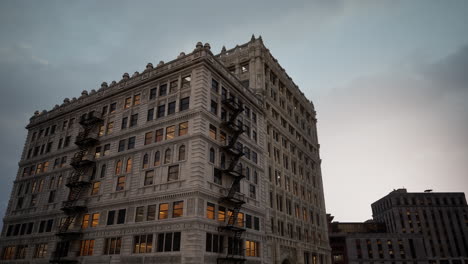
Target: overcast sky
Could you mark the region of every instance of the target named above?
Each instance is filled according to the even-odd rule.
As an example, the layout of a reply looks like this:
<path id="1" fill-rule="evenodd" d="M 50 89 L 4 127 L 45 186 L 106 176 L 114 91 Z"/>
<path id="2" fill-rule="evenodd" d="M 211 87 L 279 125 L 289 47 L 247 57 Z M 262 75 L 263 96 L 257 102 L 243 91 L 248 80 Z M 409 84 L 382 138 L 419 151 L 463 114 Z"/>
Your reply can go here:
<path id="1" fill-rule="evenodd" d="M 173 60 L 181 51 L 192 52 L 197 41 L 208 42 L 216 54 L 224 44 L 228 49 L 249 41 L 252 34 L 261 35 L 265 44 L 308 98 L 314 102 L 318 115 L 318 128 L 327 211 L 341 221 L 361 221 L 371 218 L 370 204 L 396 188 L 406 187 L 410 191 L 468 191 L 468 1 L 397 1 L 279 1 L 143 1 L 4 1 L 0 1 L 0 84 L 2 95 L 0 99 L 0 166 L 2 170 L 0 190 L 0 216 L 4 214 L 26 135 L 25 127 L 35 110 L 51 109 L 66 97 L 78 97 L 82 90 L 98 89 L 102 81 L 119 80 L 124 72 L 143 71 L 146 63 Z"/>

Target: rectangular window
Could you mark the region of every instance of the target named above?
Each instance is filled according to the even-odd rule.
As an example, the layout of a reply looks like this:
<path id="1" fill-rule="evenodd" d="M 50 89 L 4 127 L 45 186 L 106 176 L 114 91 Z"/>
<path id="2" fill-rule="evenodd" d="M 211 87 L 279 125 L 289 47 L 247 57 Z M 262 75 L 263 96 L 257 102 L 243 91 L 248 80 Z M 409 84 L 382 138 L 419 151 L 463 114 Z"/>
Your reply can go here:
<path id="1" fill-rule="evenodd" d="M 206 250 L 207 252 L 222 253 L 224 248 L 223 244 L 224 240 L 224 236 L 222 236 L 220 235 L 207 233 L 206 236 Z"/>
<path id="2" fill-rule="evenodd" d="M 217 128 L 214 126 L 210 124 L 209 131 L 210 138 L 213 138 L 211 139 L 216 140 L 217 134 Z"/>
<path id="3" fill-rule="evenodd" d="M 142 222 L 144 219 L 144 207 L 142 206 L 136 208 L 135 222 Z"/>
<path id="4" fill-rule="evenodd" d="M 215 204 L 211 203 L 208 202 L 207 205 L 207 209 L 206 214 L 207 212 L 207 218 L 209 219 L 213 219 L 214 221 L 215 217 Z"/>
<path id="5" fill-rule="evenodd" d="M 260 227 L 260 219 L 258 217 L 254 217 L 254 228 L 255 230 L 259 230 L 260 229 L 259 225 Z"/>
<path id="6" fill-rule="evenodd" d="M 182 77 L 182 89 L 187 88 L 191 87 L 190 86 L 191 81 L 191 77 L 189 74 L 188 76 Z"/>
<path id="7" fill-rule="evenodd" d="M 122 120 L 121 125 L 121 129 L 125 129 L 127 126 L 128 121 L 128 117 L 123 117 Z"/>
<path id="8" fill-rule="evenodd" d="M 106 130 L 106 134 L 108 134 L 112 133 L 114 125 L 114 122 L 112 121 L 110 122 L 108 122 L 107 125 Z"/>
<path id="9" fill-rule="evenodd" d="M 99 221 L 100 213 L 94 213 L 92 214 L 91 223 L 91 227 L 96 227 L 98 225 Z"/>
<path id="10" fill-rule="evenodd" d="M 48 244 L 46 243 L 42 243 L 44 244 L 40 244 L 36 245 L 36 246 L 34 254 L 34 258 L 42 258 L 46 257 L 48 248 Z"/>
<path id="11" fill-rule="evenodd" d="M 127 149 L 133 149 L 135 146 L 135 137 L 130 137 L 128 140 L 128 145 Z"/>
<path id="12" fill-rule="evenodd" d="M 121 247 L 122 243 L 122 241 L 121 237 L 114 237 L 112 238 L 106 238 L 105 241 L 104 251 L 104 255 L 107 255 L 120 254 Z"/>
<path id="13" fill-rule="evenodd" d="M 182 201 L 177 201 L 173 203 L 173 213 L 172 217 L 175 218 L 184 216 L 183 215 L 183 208 L 184 202 Z"/>
<path id="14" fill-rule="evenodd" d="M 157 244 L 158 242 L 157 248 L 157 252 L 165 252 L 176 251 L 180 251 L 180 247 L 181 233 L 179 232 L 176 232 L 172 233 L 159 233 L 158 235 L 158 239 Z"/>
<path id="15" fill-rule="evenodd" d="M 130 123 L 129 127 L 133 127 L 137 125 L 138 119 L 138 114 L 135 114 L 131 115 Z"/>
<path id="16" fill-rule="evenodd" d="M 124 109 L 128 109 L 131 105 L 131 97 L 129 97 L 125 99 L 124 108 Z"/>
<path id="17" fill-rule="evenodd" d="M 246 228 L 252 228 L 252 216 L 248 214 L 246 214 L 246 220 L 245 224 Z"/>
<path id="18" fill-rule="evenodd" d="M 150 92 L 149 95 L 150 93 L 149 99 L 152 100 L 156 98 L 157 90 L 157 88 L 152 88 L 151 90 L 150 88 Z"/>
<path id="19" fill-rule="evenodd" d="M 168 218 L 168 214 L 169 204 L 167 203 L 161 203 L 160 205 L 159 203 L 159 208 L 158 219 L 166 219 Z"/>
<path id="20" fill-rule="evenodd" d="M 140 235 L 134 236 L 133 251 L 133 253 L 137 254 L 142 253 L 151 253 L 153 245 L 153 234 L 147 234 L 143 235 Z"/>
<path id="21" fill-rule="evenodd" d="M 189 97 L 185 97 L 185 98 L 180 99 L 179 111 L 181 111 L 188 110 L 189 108 L 189 103 L 190 99 Z"/>
<path id="22" fill-rule="evenodd" d="M 146 171 L 145 174 L 144 184 L 145 186 L 150 185 L 154 184 L 153 183 L 154 177 L 154 171 L 152 170 L 148 171 Z"/>
<path id="23" fill-rule="evenodd" d="M 164 85 L 160 85 L 159 96 L 165 96 L 167 93 L 167 84 L 162 84 Z"/>
<path id="24" fill-rule="evenodd" d="M 112 103 L 111 105 L 110 103 L 109 113 L 111 113 L 111 114 L 116 112 L 116 107 L 117 103 Z"/>
<path id="25" fill-rule="evenodd" d="M 117 180 L 116 191 L 121 191 L 125 189 L 125 176 L 119 176 Z"/>
<path id="26" fill-rule="evenodd" d="M 121 152 L 125 150 L 125 140 L 120 140 L 119 143 L 118 148 L 118 152 Z"/>
<path id="27" fill-rule="evenodd" d="M 104 144 L 104 149 L 103 156 L 109 155 L 110 153 L 110 144 L 106 144 L 105 146 Z"/>
<path id="28" fill-rule="evenodd" d="M 218 111 L 218 105 L 216 101 L 212 100 L 211 99 L 210 112 L 213 113 L 215 115 L 217 115 Z"/>
<path id="29" fill-rule="evenodd" d="M 148 110 L 147 113 L 147 121 L 152 121 L 154 117 L 154 108 L 152 108 Z"/>
<path id="30" fill-rule="evenodd" d="M 109 211 L 108 214 L 107 221 L 107 225 L 112 225 L 114 224 L 115 214 L 116 211 L 112 210 L 113 211 Z"/>
<path id="31" fill-rule="evenodd" d="M 225 222 L 226 216 L 226 208 L 222 206 L 218 206 L 218 221 L 221 222 Z"/>
<path id="32" fill-rule="evenodd" d="M 177 91 L 178 87 L 178 80 L 173 80 L 175 81 L 171 81 L 170 84 L 170 93 L 175 93 L 173 92 Z"/>
<path id="33" fill-rule="evenodd" d="M 80 246 L 80 250 L 79 255 L 82 256 L 92 256 L 93 254 L 94 248 L 94 244 L 95 240 L 94 239 L 92 240 L 82 240 Z"/>
<path id="34" fill-rule="evenodd" d="M 157 114 L 157 118 L 160 118 L 165 116 L 165 105 L 161 105 L 159 106 L 158 107 Z"/>
<path id="35" fill-rule="evenodd" d="M 118 212 L 117 220 L 117 224 L 124 224 L 125 222 L 126 213 L 126 209 L 120 209 Z"/>
<path id="36" fill-rule="evenodd" d="M 145 139 L 144 144 L 147 145 L 151 143 L 152 141 L 152 132 L 149 132 L 145 133 Z"/>
<path id="37" fill-rule="evenodd" d="M 133 101 L 133 105 L 139 105 L 141 101 L 141 95 L 139 94 L 135 94 L 137 95 L 134 95 Z"/>
<path id="38" fill-rule="evenodd" d="M 253 257 L 259 257 L 259 243 L 257 242 L 246 240 L 245 249 L 246 247 L 245 253 L 246 251 L 246 256 Z"/>
<path id="39" fill-rule="evenodd" d="M 218 93 L 219 91 L 219 85 L 218 81 L 217 81 L 213 79 L 212 80 L 212 84 L 211 88 L 213 92 Z"/>
<path id="40" fill-rule="evenodd" d="M 174 100 L 172 103 L 171 101 L 168 105 L 168 113 L 166 114 L 170 115 L 175 113 L 176 102 Z"/>
<path id="41" fill-rule="evenodd" d="M 170 126 L 166 128 L 166 140 L 173 139 L 175 136 L 175 126 L 173 125 L 174 126 Z"/>
<path id="42" fill-rule="evenodd" d="M 169 166 L 168 171 L 168 181 L 178 180 L 179 170 L 179 165 L 175 165 L 173 166 Z"/>
<path id="43" fill-rule="evenodd" d="M 163 129 L 158 129 L 157 131 L 156 129 L 155 138 L 155 142 L 159 142 L 163 140 Z"/>
<path id="44" fill-rule="evenodd" d="M 56 191 L 57 190 L 52 190 L 51 192 L 50 190 L 48 201 L 48 203 L 53 203 L 55 201 Z"/>
<path id="45" fill-rule="evenodd" d="M 148 205 L 147 210 L 147 219 L 145 220 L 150 221 L 157 219 L 155 218 L 156 216 L 156 205 Z"/>
<path id="46" fill-rule="evenodd" d="M 90 214 L 86 214 L 84 215 L 83 216 L 82 224 L 81 228 L 84 229 L 88 228 L 89 224 L 90 216 Z"/>
<path id="47" fill-rule="evenodd" d="M 183 122 L 179 124 L 179 130 L 178 134 L 179 136 L 183 136 L 187 134 L 188 132 L 188 121 L 184 122 Z"/>

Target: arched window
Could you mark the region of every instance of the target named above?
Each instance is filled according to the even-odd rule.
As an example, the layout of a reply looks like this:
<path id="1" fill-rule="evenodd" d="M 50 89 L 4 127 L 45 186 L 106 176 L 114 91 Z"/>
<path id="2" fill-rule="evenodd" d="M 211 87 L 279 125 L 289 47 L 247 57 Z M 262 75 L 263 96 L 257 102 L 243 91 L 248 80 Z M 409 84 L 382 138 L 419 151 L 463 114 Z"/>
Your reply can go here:
<path id="1" fill-rule="evenodd" d="M 100 178 L 104 178 L 106 173 L 106 164 L 104 164 L 101 166 L 100 177 Z"/>
<path id="2" fill-rule="evenodd" d="M 226 154 L 222 153 L 220 159 L 220 167 L 223 169 L 225 169 L 225 165 L 226 161 L 225 155 Z"/>
<path id="3" fill-rule="evenodd" d="M 122 161 L 120 160 L 118 160 L 116 164 L 115 173 L 116 175 L 121 174 L 122 166 Z"/>
<path id="4" fill-rule="evenodd" d="M 128 158 L 127 160 L 126 167 L 126 171 L 124 172 L 129 173 L 130 173 L 132 169 L 132 158 Z"/>
<path id="5" fill-rule="evenodd" d="M 144 154 L 143 159 L 143 166 L 142 164 L 143 169 L 147 169 L 149 165 L 149 159 L 148 154 Z"/>
<path id="6" fill-rule="evenodd" d="M 157 151 L 154 156 L 154 166 L 159 166 L 160 164 L 160 153 L 161 152 Z"/>
<path id="7" fill-rule="evenodd" d="M 210 162 L 213 163 L 215 162 L 215 150 L 212 148 L 210 148 L 209 159 Z"/>
<path id="8" fill-rule="evenodd" d="M 179 147 L 179 155 L 178 160 L 180 161 L 185 160 L 185 156 L 186 152 L 185 145 L 183 145 Z"/>
<path id="9" fill-rule="evenodd" d="M 165 152 L 164 163 L 165 164 L 167 164 L 171 162 L 171 149 L 168 148 Z"/>

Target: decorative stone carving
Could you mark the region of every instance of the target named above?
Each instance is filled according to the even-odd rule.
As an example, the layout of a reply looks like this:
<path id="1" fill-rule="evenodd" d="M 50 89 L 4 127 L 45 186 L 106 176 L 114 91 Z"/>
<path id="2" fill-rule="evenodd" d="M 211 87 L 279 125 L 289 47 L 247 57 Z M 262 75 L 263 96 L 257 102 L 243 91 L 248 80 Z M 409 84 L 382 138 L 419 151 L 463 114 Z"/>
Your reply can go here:
<path id="1" fill-rule="evenodd" d="M 128 80 L 130 77 L 128 73 L 124 73 L 122 77 L 123 80 Z"/>
<path id="2" fill-rule="evenodd" d="M 204 48 L 210 50 L 211 48 L 210 44 L 209 43 L 205 43 Z"/>
<path id="3" fill-rule="evenodd" d="M 202 42 L 197 42 L 196 47 L 196 49 L 200 49 L 204 47 L 203 46 Z"/>
<path id="4" fill-rule="evenodd" d="M 137 72 L 136 70 L 132 76 L 132 78 L 138 76 L 139 74 L 138 70 Z"/>
<path id="5" fill-rule="evenodd" d="M 152 63 L 148 63 L 146 66 L 146 70 L 150 70 L 153 69 L 153 64 Z"/>
<path id="6" fill-rule="evenodd" d="M 160 61 L 157 66 L 159 67 L 164 65 L 164 61 Z"/>

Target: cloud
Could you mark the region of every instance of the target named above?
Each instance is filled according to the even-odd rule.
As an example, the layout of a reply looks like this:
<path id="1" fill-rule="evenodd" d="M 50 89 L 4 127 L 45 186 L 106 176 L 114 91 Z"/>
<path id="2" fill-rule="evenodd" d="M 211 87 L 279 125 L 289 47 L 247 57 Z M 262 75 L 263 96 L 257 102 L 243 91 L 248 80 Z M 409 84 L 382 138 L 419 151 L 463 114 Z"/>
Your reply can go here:
<path id="1" fill-rule="evenodd" d="M 357 190 L 365 190 L 367 194 L 356 198 L 351 206 L 342 200 L 326 199 L 329 208 L 336 209 L 331 213 L 347 220 L 344 216 L 363 215 L 370 215 L 370 197 L 376 200 L 385 195 L 394 188 L 405 186 L 411 191 L 422 191 L 427 188 L 439 191 L 468 191 L 468 180 L 465 175 L 468 168 L 468 101 L 468 80 L 465 73 L 468 63 L 468 45 L 436 62 L 424 64 L 409 62 L 382 73 L 359 78 L 342 87 L 333 90 L 328 96 L 317 101 L 319 118 L 319 130 L 323 162 L 323 171 L 326 193 L 332 194 L 340 193 L 343 197 L 356 196 Z"/>

